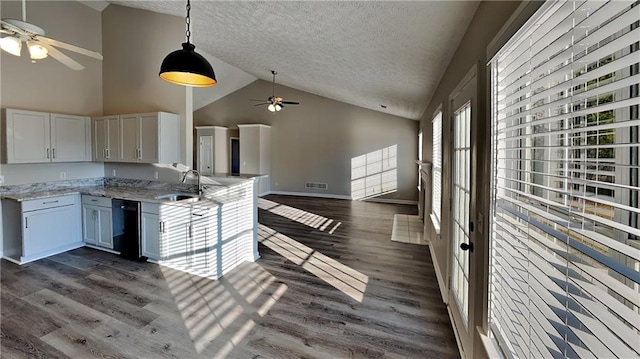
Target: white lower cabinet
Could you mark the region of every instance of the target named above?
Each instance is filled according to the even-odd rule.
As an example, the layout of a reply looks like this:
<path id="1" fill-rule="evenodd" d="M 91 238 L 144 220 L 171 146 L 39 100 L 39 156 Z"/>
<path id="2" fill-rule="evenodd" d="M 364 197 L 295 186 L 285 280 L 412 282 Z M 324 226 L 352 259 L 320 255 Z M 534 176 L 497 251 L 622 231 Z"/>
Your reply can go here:
<path id="1" fill-rule="evenodd" d="M 80 211 L 80 195 L 67 195 L 37 200 L 31 200 L 20 202 L 9 200 L 3 200 L 2 212 L 3 218 L 4 256 L 18 263 L 22 264 L 82 246 Z"/>
<path id="2" fill-rule="evenodd" d="M 83 241 L 87 244 L 113 249 L 113 226 L 111 200 L 110 198 L 97 197 L 84 195 L 82 198 Z"/>
<path id="3" fill-rule="evenodd" d="M 160 235 L 161 225 L 158 214 L 142 212 L 141 215 L 141 239 L 142 255 L 148 258 L 156 261 L 160 260 Z"/>

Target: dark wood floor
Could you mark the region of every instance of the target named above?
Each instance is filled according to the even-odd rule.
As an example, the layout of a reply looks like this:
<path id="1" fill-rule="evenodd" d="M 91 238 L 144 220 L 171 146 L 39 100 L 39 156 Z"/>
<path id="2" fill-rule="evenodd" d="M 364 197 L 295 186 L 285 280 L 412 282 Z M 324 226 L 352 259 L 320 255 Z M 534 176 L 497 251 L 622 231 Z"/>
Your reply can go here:
<path id="1" fill-rule="evenodd" d="M 255 263 L 245 263 L 218 281 L 212 281 L 148 263 L 131 262 L 104 252 L 83 248 L 47 258 L 20 267 L 3 260 L 1 264 L 1 358 L 51 357 L 92 358 L 397 358 L 459 358 L 458 352 L 446 309 L 441 300 L 427 247 L 390 241 L 394 213 L 415 214 L 415 206 L 408 206 L 268 195 L 259 210 L 261 259 Z"/>

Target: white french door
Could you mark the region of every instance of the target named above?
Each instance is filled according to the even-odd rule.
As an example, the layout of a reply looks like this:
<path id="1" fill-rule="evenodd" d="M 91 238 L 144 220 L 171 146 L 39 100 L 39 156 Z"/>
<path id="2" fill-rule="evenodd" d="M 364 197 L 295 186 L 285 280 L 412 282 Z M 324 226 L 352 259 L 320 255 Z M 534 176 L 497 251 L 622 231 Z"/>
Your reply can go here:
<path id="1" fill-rule="evenodd" d="M 451 243 L 449 304 L 454 326 L 463 352 L 467 357 L 471 357 L 473 332 L 475 325 L 473 321 L 474 292 L 476 287 L 473 277 L 475 271 L 471 270 L 473 262 L 473 242 L 474 242 L 472 217 L 474 202 L 473 198 L 474 188 L 473 174 L 475 166 L 472 162 L 474 157 L 472 155 L 474 140 L 471 136 L 476 117 L 476 67 L 474 67 L 450 96 L 452 143 L 451 210 L 450 233 Z"/>

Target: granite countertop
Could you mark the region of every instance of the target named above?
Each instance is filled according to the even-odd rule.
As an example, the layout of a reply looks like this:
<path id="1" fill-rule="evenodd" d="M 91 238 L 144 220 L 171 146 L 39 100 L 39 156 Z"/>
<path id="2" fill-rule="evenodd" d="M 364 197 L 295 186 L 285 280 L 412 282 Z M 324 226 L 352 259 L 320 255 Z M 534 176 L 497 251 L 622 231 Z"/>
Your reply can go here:
<path id="1" fill-rule="evenodd" d="M 155 197 L 173 193 L 189 193 L 184 191 L 174 191 L 167 189 L 152 189 L 135 187 L 113 186 L 87 186 L 83 187 L 73 187 L 55 190 L 21 193 L 15 193 L 3 194 L 1 198 L 10 199 L 20 202 L 31 200 L 44 199 L 58 196 L 78 194 L 129 200 L 142 202 L 155 203 L 184 206 L 211 207 L 218 206 L 219 202 L 214 198 L 206 198 L 210 195 L 214 197 L 217 187 L 209 189 L 210 193 L 205 193 L 201 200 L 195 202 L 185 201 L 169 201 L 165 199 L 158 199 Z"/>

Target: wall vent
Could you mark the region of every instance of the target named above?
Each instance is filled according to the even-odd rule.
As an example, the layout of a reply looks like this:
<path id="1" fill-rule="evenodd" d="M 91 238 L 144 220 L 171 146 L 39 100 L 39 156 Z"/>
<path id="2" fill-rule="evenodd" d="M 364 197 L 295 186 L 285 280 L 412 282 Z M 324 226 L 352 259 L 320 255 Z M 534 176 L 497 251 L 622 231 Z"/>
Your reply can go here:
<path id="1" fill-rule="evenodd" d="M 308 189 L 317 189 L 326 190 L 328 189 L 328 185 L 329 184 L 325 183 L 306 182 L 305 183 L 305 188 Z"/>

